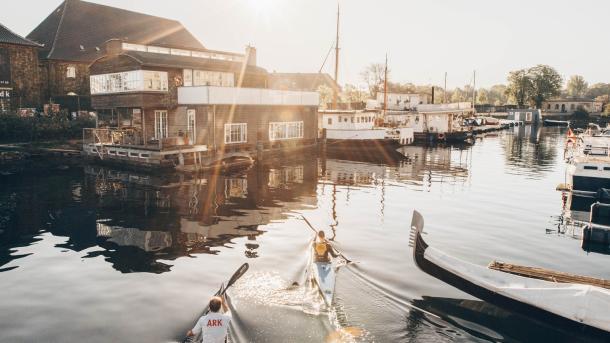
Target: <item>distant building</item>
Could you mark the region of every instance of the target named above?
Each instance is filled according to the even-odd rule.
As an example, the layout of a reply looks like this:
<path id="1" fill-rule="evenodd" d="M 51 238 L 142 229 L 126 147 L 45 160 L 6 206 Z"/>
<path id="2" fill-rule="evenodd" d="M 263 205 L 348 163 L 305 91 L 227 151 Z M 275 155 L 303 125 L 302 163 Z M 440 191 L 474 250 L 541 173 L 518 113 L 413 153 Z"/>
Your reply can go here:
<path id="1" fill-rule="evenodd" d="M 285 90 L 313 91 L 317 91 L 320 86 L 325 86 L 329 88 L 334 92 L 341 93 L 341 88 L 329 74 L 325 73 L 280 73 L 274 72 L 269 74 L 268 83 L 269 81 L 268 87 L 272 89 Z"/>
<path id="2" fill-rule="evenodd" d="M 166 46 L 201 49 L 203 45 L 178 21 L 158 17 L 78 0 L 65 0 L 26 37 L 44 46 L 40 50 L 42 95 L 45 103 L 54 102 L 75 111 L 78 102 L 83 108 L 89 107 L 90 86 L 89 77 L 89 65 L 104 55 L 103 47 L 106 42 L 112 39 L 120 39 L 131 44 L 145 44 L 153 48 L 162 49 Z"/>
<path id="3" fill-rule="evenodd" d="M 416 110 L 418 105 L 427 104 L 428 100 L 427 95 L 418 94 L 402 93 L 387 93 L 387 102 L 388 100 L 387 110 L 398 111 L 407 111 Z M 385 96 L 383 92 L 378 92 L 376 100 L 371 101 L 367 101 L 367 109 L 382 109 L 384 106 L 384 102 Z"/>
<path id="4" fill-rule="evenodd" d="M 38 50 L 42 47 L 38 44 L 18 35 L 11 31 L 6 27 L 0 24 L 0 113 L 6 112 L 20 108 L 36 108 L 40 107 L 39 77 L 38 62 Z"/>
<path id="5" fill-rule="evenodd" d="M 582 108 L 591 113 L 598 113 L 602 112 L 603 108 L 603 102 L 587 98 L 563 98 L 561 99 L 555 99 L 549 100 L 543 103 L 542 108 L 543 112 L 554 113 L 571 113 L 578 109 L 578 108 Z"/>
<path id="6" fill-rule="evenodd" d="M 522 121 L 526 124 L 536 124 L 540 123 L 541 119 L 541 111 L 538 109 L 509 109 L 507 112 L 507 119 L 509 120 Z"/>

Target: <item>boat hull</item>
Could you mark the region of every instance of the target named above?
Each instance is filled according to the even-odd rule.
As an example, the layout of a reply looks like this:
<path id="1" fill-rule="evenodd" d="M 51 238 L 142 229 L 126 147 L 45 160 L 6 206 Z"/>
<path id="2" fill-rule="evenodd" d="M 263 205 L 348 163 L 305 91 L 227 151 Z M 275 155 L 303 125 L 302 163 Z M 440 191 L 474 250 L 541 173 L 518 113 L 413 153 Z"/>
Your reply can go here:
<path id="1" fill-rule="evenodd" d="M 460 132 L 442 133 L 420 132 L 414 132 L 414 140 L 417 142 L 463 142 L 467 140 L 472 137 L 472 133 L 465 131 L 458 131 Z"/>
<path id="2" fill-rule="evenodd" d="M 327 306 L 331 305 L 334 297 L 335 287 L 335 283 L 336 277 L 333 265 L 331 262 L 326 263 L 322 262 L 313 262 L 313 276 L 321 295 L 325 302 Z"/>
<path id="3" fill-rule="evenodd" d="M 540 320 L 558 327 L 573 331 L 575 330 L 581 333 L 589 335 L 593 337 L 605 340 L 610 339 L 610 333 L 597 327 L 573 320 L 549 311 L 540 307 L 532 305 L 501 293 L 497 290 L 493 290 L 476 283 L 428 258 L 427 250 L 429 249 L 421 234 L 421 230 L 423 227 L 423 219 L 419 213 L 415 212 L 412 224 L 413 236 L 413 255 L 415 263 L 421 270 L 438 279 L 475 297 L 506 309 L 518 312 L 534 320 Z M 417 230 L 418 221 L 422 223 Z"/>

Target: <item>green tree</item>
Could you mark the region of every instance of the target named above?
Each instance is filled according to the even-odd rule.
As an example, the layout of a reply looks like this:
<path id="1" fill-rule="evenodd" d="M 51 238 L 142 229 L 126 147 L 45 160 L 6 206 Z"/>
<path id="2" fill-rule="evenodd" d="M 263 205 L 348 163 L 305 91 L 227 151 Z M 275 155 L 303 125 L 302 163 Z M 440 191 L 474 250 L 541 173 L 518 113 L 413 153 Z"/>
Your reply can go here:
<path id="1" fill-rule="evenodd" d="M 329 87 L 325 85 L 320 85 L 317 90 L 317 91 L 319 95 L 319 104 L 322 109 L 327 109 L 328 104 L 332 102 L 333 100 L 333 90 Z"/>
<path id="2" fill-rule="evenodd" d="M 367 83 L 370 95 L 372 98 L 376 98 L 378 92 L 383 91 L 383 87 L 385 76 L 385 64 L 379 63 L 370 63 L 361 73 L 362 80 Z M 388 69 L 388 78 L 390 73 Z"/>
<path id="3" fill-rule="evenodd" d="M 488 104 L 489 102 L 489 93 L 486 89 L 482 88 L 477 91 L 477 102 L 480 104 Z"/>
<path id="4" fill-rule="evenodd" d="M 610 95 L 610 84 L 606 83 L 597 83 L 592 85 L 588 88 L 586 93 L 586 97 L 592 98 L 596 98 L 600 96 L 606 96 Z"/>
<path id="5" fill-rule="evenodd" d="M 488 94 L 488 101 L 490 104 L 494 104 L 496 106 L 504 105 L 508 103 L 508 98 L 506 94 L 507 86 L 502 84 L 498 84 L 500 85 L 495 85 L 490 88 Z"/>
<path id="6" fill-rule="evenodd" d="M 511 96 L 516 102 L 518 106 L 523 107 L 528 100 L 531 95 L 533 91 L 533 82 L 530 75 L 526 69 L 523 69 L 510 72 L 508 78 L 508 85 L 506 91 L 507 96 Z"/>
<path id="7" fill-rule="evenodd" d="M 545 65 L 538 65 L 527 70 L 532 85 L 531 94 L 529 98 L 530 103 L 534 105 L 537 108 L 541 108 L 543 102 L 553 97 L 560 95 L 563 82 L 561 75 L 552 67 Z"/>
<path id="8" fill-rule="evenodd" d="M 461 89 L 456 87 L 453 91 L 450 100 L 452 102 L 460 102 L 464 100 L 464 94 L 462 90 Z"/>
<path id="9" fill-rule="evenodd" d="M 568 81 L 566 86 L 567 94 L 573 97 L 583 97 L 587 93 L 588 89 L 588 84 L 582 76 L 578 75 L 572 75 Z"/>
<path id="10" fill-rule="evenodd" d="M 343 102 L 353 103 L 364 102 L 368 99 L 369 95 L 368 92 L 362 90 L 351 84 L 346 84 L 341 94 L 341 98 Z"/>

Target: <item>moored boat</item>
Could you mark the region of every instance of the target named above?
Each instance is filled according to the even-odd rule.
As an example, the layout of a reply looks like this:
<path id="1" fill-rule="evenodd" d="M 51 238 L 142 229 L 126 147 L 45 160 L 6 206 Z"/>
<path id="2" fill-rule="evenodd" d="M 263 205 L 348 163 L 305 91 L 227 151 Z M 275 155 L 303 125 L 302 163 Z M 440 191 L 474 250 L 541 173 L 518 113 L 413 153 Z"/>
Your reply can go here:
<path id="1" fill-rule="evenodd" d="M 411 227 L 411 235 L 413 247 L 413 255 L 416 265 L 423 271 L 455 287 L 476 297 L 512 311 L 516 311 L 533 318 L 542 320 L 564 328 L 574 329 L 590 335 L 610 338 L 610 290 L 594 286 L 575 283 L 559 283 L 535 279 L 514 275 L 492 270 L 457 259 L 429 246 L 422 237 L 424 222 L 423 217 L 418 212 L 414 211 Z"/>
<path id="2" fill-rule="evenodd" d="M 556 120 L 546 119 L 543 121 L 543 125 L 546 126 L 552 126 L 565 127 L 569 127 L 570 125 L 570 121 Z"/>

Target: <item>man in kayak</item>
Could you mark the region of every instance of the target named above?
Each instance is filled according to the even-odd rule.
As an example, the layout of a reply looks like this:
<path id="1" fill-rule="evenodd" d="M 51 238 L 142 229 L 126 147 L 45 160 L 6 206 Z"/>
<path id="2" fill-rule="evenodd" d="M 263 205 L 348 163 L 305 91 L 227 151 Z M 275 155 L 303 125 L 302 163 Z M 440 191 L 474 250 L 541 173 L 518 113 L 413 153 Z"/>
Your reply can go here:
<path id="1" fill-rule="evenodd" d="M 317 235 L 316 239 L 313 246 L 314 250 L 314 262 L 319 263 L 331 263 L 330 256 L 337 258 L 339 256 L 328 240 L 326 240 L 324 231 L 320 230 Z"/>
<path id="2" fill-rule="evenodd" d="M 203 339 L 202 342 L 207 343 L 224 343 L 226 340 L 229 324 L 232 318 L 231 313 L 226 303 L 226 299 L 216 296 L 211 298 L 209 305 L 209 313 L 201 317 L 193 328 L 187 334 L 187 336 L 191 337 L 201 333 Z M 223 313 L 220 312 L 221 308 Z"/>

